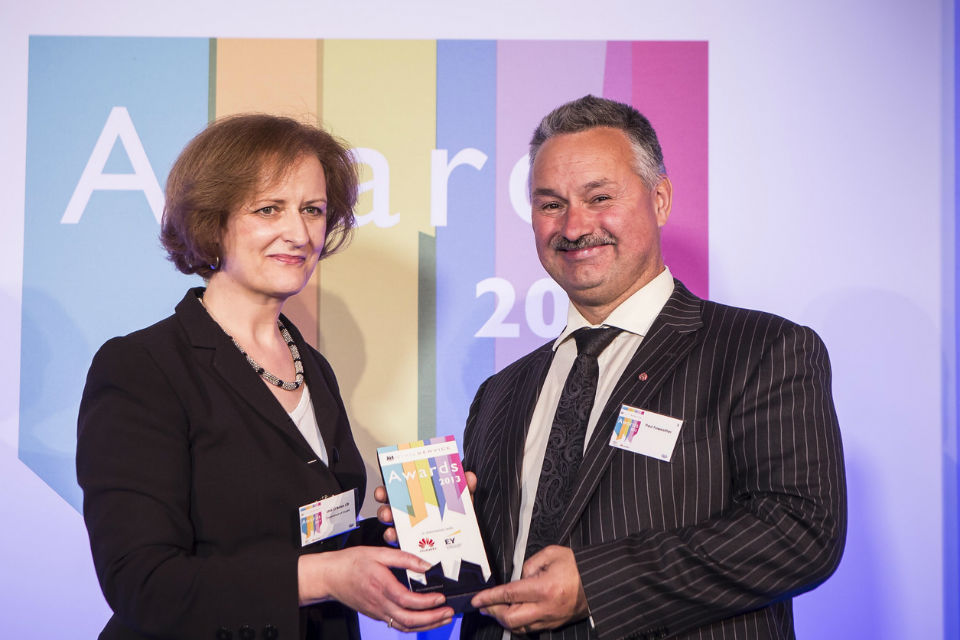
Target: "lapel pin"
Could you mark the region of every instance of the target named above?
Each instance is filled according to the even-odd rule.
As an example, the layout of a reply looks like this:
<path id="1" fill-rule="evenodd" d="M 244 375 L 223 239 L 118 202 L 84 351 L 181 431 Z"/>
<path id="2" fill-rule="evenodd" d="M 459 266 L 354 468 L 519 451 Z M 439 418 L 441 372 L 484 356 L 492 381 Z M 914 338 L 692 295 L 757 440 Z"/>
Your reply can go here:
<path id="1" fill-rule="evenodd" d="M 646 381 L 648 378 L 648 374 L 645 372 L 641 372 L 638 377 L 639 382 L 640 381 Z"/>

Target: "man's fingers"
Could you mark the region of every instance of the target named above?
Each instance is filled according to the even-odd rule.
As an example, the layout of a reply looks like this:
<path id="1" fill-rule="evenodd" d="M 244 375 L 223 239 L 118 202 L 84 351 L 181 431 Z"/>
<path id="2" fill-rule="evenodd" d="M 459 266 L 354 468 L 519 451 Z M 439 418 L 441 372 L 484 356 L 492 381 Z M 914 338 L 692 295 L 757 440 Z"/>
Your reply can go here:
<path id="1" fill-rule="evenodd" d="M 525 560 L 522 566 L 521 578 L 527 578 L 532 577 L 544 570 L 548 569 L 553 564 L 565 560 L 571 561 L 575 564 L 575 560 L 572 555 L 572 551 L 567 548 L 554 545 L 550 545 L 537 552 Z"/>
<path id="2" fill-rule="evenodd" d="M 383 541 L 394 548 L 398 545 L 398 539 L 396 531 L 393 525 L 392 511 L 389 505 L 383 505 L 378 508 L 377 514 L 377 518 L 380 523 L 387 526 L 383 533 Z"/>
<path id="3" fill-rule="evenodd" d="M 477 594 L 472 600 L 472 604 L 486 613 L 495 617 L 502 626 L 514 632 L 525 633 L 555 628 L 571 620 L 579 620 L 587 614 L 587 606 L 573 552 L 567 548 L 550 545 L 527 560 L 523 567 L 523 574 L 520 580 L 488 589 Z"/>
<path id="4" fill-rule="evenodd" d="M 466 480 L 467 486 L 471 496 L 475 493 L 478 484 L 478 480 L 476 474 L 470 471 L 466 471 L 464 475 Z"/>
<path id="5" fill-rule="evenodd" d="M 539 622 L 542 613 L 538 605 L 529 603 L 519 603 L 521 604 L 509 605 L 503 604 L 484 607 L 481 612 L 496 619 L 501 626 L 515 633 L 524 633 L 546 629 L 548 626 Z"/>
<path id="6" fill-rule="evenodd" d="M 516 602 L 515 587 L 516 583 L 510 583 L 481 591 L 472 598 L 471 603 L 474 607 L 478 608 L 491 607 L 497 605 L 508 605 Z"/>
<path id="7" fill-rule="evenodd" d="M 384 542 L 394 547 L 398 546 L 398 539 L 396 531 L 392 526 L 384 530 L 383 537 Z"/>
<path id="8" fill-rule="evenodd" d="M 381 505 L 377 511 L 377 518 L 382 524 L 389 525 L 393 525 L 392 508 L 388 505 Z"/>

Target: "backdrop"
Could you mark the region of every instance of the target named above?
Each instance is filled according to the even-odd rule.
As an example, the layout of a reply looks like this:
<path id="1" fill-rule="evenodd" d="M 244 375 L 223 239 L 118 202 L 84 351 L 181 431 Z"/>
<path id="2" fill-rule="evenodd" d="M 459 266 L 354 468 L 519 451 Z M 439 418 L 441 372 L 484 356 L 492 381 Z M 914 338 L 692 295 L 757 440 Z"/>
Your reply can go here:
<path id="1" fill-rule="evenodd" d="M 771 7 L 754 3 L 680 2 L 664 7 L 606 0 L 584 7 L 572 2 L 448 7 L 434 2 L 370 3 L 357 7 L 280 2 L 267 12 L 260 4 L 200 2 L 129 6 L 101 0 L 72 11 L 45 0 L 21 8 L 0 0 L 0 34 L 9 45 L 0 77 L 1 186 L 8 199 L 0 242 L 0 451 L 0 605 L 10 637 L 93 637 L 108 615 L 92 571 L 73 468 L 76 409 L 90 357 L 104 340 L 164 318 L 195 279 L 176 274 L 156 242 L 165 176 L 181 147 L 213 117 L 254 109 L 316 120 L 350 142 L 364 171 L 359 230 L 352 246 L 327 262 L 287 311 L 337 370 L 358 443 L 371 464 L 376 446 L 461 431 L 471 397 L 482 379 L 561 331 L 567 300 L 535 260 L 526 197 L 526 142 L 539 117 L 561 102 L 590 92 L 630 102 L 649 116 L 660 135 L 676 196 L 664 240 L 667 263 L 694 291 L 719 301 L 769 310 L 811 326 L 823 336 L 833 356 L 835 395 L 846 451 L 851 513 L 847 552 L 835 577 L 797 602 L 798 632 L 810 638 L 957 637 L 957 549 L 954 106 L 954 2 L 923 1 L 907 9 L 858 1 Z M 367 621 L 365 634 L 391 636 L 382 623 Z"/>

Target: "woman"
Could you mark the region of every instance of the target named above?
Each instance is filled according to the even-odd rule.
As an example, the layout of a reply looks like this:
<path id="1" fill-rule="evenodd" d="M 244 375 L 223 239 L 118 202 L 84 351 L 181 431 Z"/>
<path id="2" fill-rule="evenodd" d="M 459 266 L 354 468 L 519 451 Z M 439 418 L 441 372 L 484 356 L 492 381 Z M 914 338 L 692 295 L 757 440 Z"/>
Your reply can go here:
<path id="1" fill-rule="evenodd" d="M 104 594 L 114 612 L 100 638 L 119 638 L 359 638 L 356 610 L 402 630 L 422 630 L 449 623 L 453 613 L 440 595 L 411 593 L 396 580 L 389 567 L 425 571 L 427 564 L 411 554 L 385 547 L 355 546 L 363 539 L 378 544 L 382 527 L 369 527 L 302 546 L 298 508 L 335 494 L 364 496 L 365 474 L 330 365 L 280 312 L 285 301 L 305 286 L 319 260 L 342 246 L 354 225 L 357 178 L 348 151 L 325 131 L 289 119 L 263 115 L 242 115 L 217 121 L 192 140 L 177 160 L 168 178 L 161 240 L 178 270 L 206 278 L 206 287 L 189 290 L 171 317 L 141 331 L 108 341 L 94 357 L 81 403 L 78 427 L 77 470 L 96 569 Z"/>

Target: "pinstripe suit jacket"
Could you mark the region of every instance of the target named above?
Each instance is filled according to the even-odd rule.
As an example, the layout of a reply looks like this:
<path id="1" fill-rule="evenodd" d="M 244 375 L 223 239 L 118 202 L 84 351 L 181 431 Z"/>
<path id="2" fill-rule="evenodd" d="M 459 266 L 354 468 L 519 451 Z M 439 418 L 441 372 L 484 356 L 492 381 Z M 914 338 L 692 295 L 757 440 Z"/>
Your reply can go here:
<path id="1" fill-rule="evenodd" d="M 588 444 L 573 497 L 565 512 L 560 539 L 574 550 L 592 618 L 541 635 L 552 638 L 794 638 L 791 596 L 815 587 L 834 571 L 841 556 L 845 534 L 845 486 L 840 435 L 831 395 L 831 373 L 826 349 L 814 331 L 769 314 L 734 308 L 698 299 L 679 283 L 620 378 Z M 527 428 L 553 353 L 548 343 L 487 380 L 476 393 L 465 432 L 465 463 L 480 479 L 474 502 L 497 582 L 509 581 L 518 526 L 522 458 Z M 608 441 L 622 403 L 683 419 L 683 426 L 670 463 L 609 447 Z M 498 640 L 502 631 L 494 619 L 470 613 L 463 620 L 461 637 Z"/>

